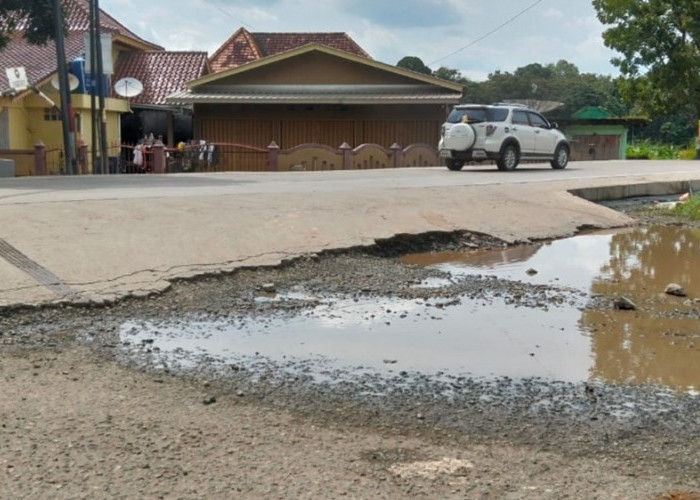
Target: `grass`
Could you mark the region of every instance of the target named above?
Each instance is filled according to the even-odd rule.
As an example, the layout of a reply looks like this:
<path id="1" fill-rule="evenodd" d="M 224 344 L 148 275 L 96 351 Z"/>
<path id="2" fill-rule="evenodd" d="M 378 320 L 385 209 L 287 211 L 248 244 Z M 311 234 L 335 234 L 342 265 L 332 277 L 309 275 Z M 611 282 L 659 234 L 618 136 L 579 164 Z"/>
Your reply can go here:
<path id="1" fill-rule="evenodd" d="M 687 199 L 682 203 L 677 204 L 673 209 L 673 213 L 691 219 L 696 220 L 700 220 L 700 194 L 695 194 Z"/>

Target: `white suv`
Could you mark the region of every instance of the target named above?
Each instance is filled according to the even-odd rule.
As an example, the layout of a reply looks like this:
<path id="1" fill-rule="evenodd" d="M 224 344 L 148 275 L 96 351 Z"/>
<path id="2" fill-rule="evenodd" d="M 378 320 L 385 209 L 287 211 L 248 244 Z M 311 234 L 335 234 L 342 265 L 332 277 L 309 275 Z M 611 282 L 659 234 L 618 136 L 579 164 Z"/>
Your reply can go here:
<path id="1" fill-rule="evenodd" d="M 564 169 L 569 161 L 570 146 L 564 134 L 539 113 L 525 106 L 510 104 L 480 105 L 476 104 L 455 105 L 442 128 L 438 149 L 449 170 L 460 170 L 466 162 L 490 160 L 495 160 L 499 170 L 514 170 L 521 160 L 549 160 L 553 169 Z"/>

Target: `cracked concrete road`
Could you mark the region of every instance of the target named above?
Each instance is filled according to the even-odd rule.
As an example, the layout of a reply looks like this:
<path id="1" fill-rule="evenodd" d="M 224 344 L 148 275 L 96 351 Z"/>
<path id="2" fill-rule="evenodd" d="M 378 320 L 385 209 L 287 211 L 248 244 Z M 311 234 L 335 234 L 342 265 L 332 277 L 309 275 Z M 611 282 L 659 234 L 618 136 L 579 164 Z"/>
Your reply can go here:
<path id="1" fill-rule="evenodd" d="M 559 237 L 574 234 L 580 227 L 613 227 L 632 223 L 626 216 L 573 195 L 570 190 L 589 188 L 593 196 L 676 193 L 690 186 L 700 186 L 700 170 L 695 162 L 666 161 L 650 162 L 573 162 L 565 171 L 555 171 L 542 164 L 524 165 L 514 172 L 500 172 L 490 166 L 451 172 L 441 167 L 360 171 L 234 173 L 23 178 L 0 179 L 0 306 L 68 301 L 100 303 L 129 295 L 145 295 L 168 287 L 171 280 L 206 273 L 226 271 L 243 266 L 274 265 L 287 258 L 324 250 L 371 244 L 374 240 L 404 233 L 465 230 L 485 233 L 510 241 Z"/>

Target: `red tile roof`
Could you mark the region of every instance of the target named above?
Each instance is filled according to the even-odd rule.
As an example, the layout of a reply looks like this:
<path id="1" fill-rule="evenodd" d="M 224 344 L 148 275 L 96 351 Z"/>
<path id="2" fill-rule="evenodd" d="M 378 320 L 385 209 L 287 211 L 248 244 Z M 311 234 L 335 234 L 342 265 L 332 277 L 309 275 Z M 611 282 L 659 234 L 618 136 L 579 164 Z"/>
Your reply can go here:
<path id="1" fill-rule="evenodd" d="M 158 51 L 156 52 L 137 52 L 123 53 L 116 64 L 116 71 L 113 77 L 113 83 L 124 77 L 133 77 L 144 83 L 144 89 L 141 94 L 131 99 L 132 104 L 164 105 L 166 96 L 185 89 L 185 83 L 200 77 L 208 72 L 207 52 L 180 52 Z"/>
<path id="2" fill-rule="evenodd" d="M 209 61 L 213 72 L 226 70 L 273 55 L 300 47 L 310 43 L 317 43 L 362 57 L 371 58 L 347 33 L 338 32 L 281 33 L 252 33 L 241 27 L 212 55 Z"/>
<path id="3" fill-rule="evenodd" d="M 35 85 L 51 76 L 56 70 L 56 49 L 54 43 L 49 43 L 43 46 L 33 45 L 27 42 L 19 33 L 15 33 L 10 42 L 0 53 L 0 67 L 4 68 L 21 66 L 25 68 L 30 85 Z M 71 60 L 83 53 L 84 40 L 82 33 L 68 33 L 64 40 L 67 60 Z M 9 83 L 3 72 L 0 76 L 0 93 L 10 89 Z"/>
<path id="4" fill-rule="evenodd" d="M 36 85 L 51 76 L 56 70 L 56 51 L 53 41 L 43 46 L 29 44 L 22 36 L 25 25 L 19 22 L 18 28 L 11 41 L 0 53 L 0 67 L 14 67 L 21 66 L 25 67 L 30 85 Z M 67 14 L 66 20 L 68 29 L 64 42 L 67 62 L 83 55 L 84 51 L 84 33 L 89 32 L 89 5 L 88 0 L 63 0 L 63 4 Z M 152 50 L 163 50 L 162 48 L 144 40 L 129 30 L 103 11 L 100 11 L 100 25 L 103 33 L 109 33 L 129 39 Z M 9 89 L 9 83 L 4 75 L 0 75 L 0 93 Z"/>
<path id="5" fill-rule="evenodd" d="M 62 4 L 66 14 L 66 24 L 69 32 L 85 32 L 89 31 L 89 19 L 90 5 L 89 0 L 62 0 Z M 145 44 L 149 45 L 154 49 L 158 49 L 162 50 L 162 48 L 147 41 L 138 36 L 101 9 L 99 18 L 101 31 L 108 33 L 117 34 Z M 27 25 L 21 22 L 18 25 L 18 31 L 23 31 Z"/>

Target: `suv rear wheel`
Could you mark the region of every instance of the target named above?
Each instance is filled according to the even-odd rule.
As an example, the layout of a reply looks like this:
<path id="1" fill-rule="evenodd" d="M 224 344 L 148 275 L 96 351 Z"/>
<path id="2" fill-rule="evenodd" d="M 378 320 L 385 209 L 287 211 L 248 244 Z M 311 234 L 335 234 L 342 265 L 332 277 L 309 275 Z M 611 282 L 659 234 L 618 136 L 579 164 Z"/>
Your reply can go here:
<path id="1" fill-rule="evenodd" d="M 519 150 L 514 144 L 510 143 L 503 146 L 497 161 L 497 166 L 499 170 L 514 170 L 519 163 Z"/>
<path id="2" fill-rule="evenodd" d="M 464 161 L 449 158 L 447 159 L 446 160 L 446 165 L 449 170 L 453 171 L 457 171 L 461 170 L 464 165 Z"/>

